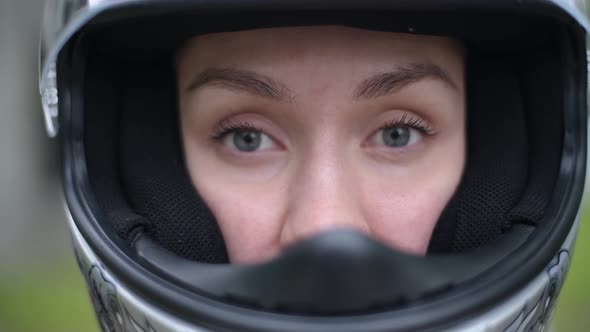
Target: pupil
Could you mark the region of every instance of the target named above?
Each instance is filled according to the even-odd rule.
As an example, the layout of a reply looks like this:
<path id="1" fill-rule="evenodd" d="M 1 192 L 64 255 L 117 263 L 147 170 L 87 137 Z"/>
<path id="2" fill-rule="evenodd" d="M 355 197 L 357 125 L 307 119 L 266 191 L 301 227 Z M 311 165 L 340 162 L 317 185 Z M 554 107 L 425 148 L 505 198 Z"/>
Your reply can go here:
<path id="1" fill-rule="evenodd" d="M 387 146 L 396 147 L 401 147 L 407 145 L 410 139 L 410 130 L 405 127 L 390 127 L 392 128 L 387 128 L 383 130 L 383 138 L 384 142 Z"/>
<path id="2" fill-rule="evenodd" d="M 261 140 L 261 133 L 254 131 L 237 131 L 234 135 L 234 145 L 239 149 L 237 150 L 248 152 L 256 150 L 260 146 Z"/>

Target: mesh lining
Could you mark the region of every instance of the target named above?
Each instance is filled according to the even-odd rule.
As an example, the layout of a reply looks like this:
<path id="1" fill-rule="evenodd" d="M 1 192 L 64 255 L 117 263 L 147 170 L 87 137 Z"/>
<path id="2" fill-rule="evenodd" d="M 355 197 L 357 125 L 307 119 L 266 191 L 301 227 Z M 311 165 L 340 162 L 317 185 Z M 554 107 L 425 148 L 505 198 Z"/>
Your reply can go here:
<path id="1" fill-rule="evenodd" d="M 523 101 L 527 109 L 532 110 L 526 114 L 527 118 L 529 139 L 531 141 L 529 153 L 529 171 L 531 175 L 528 179 L 525 193 L 520 203 L 509 212 L 508 217 L 511 221 L 532 224 L 538 223 L 542 218 L 544 210 L 548 203 L 549 199 L 548 193 L 554 185 L 561 155 L 561 151 L 563 131 L 563 116 L 556 116 L 551 110 L 561 110 L 563 106 L 562 72 L 551 63 L 559 63 L 560 55 L 550 49 L 546 49 L 537 56 L 527 58 L 522 75 L 521 83 L 523 92 Z M 539 95 L 545 96 L 543 99 L 538 98 Z"/>
<path id="2" fill-rule="evenodd" d="M 527 154 L 525 122 L 517 77 L 509 65 L 498 59 L 491 60 L 476 54 L 470 54 L 470 62 L 467 67 L 468 101 L 467 163 L 465 173 L 455 198 L 441 217 L 438 224 L 454 223 L 453 237 L 449 247 L 453 251 L 460 251 L 477 247 L 498 237 L 509 224 L 505 216 L 506 212 L 516 204 L 524 186 L 526 178 Z"/>
<path id="3" fill-rule="evenodd" d="M 134 209 L 152 222 L 151 235 L 166 248 L 183 257 L 204 262 L 215 263 L 228 262 L 224 243 L 214 218 L 208 208 L 198 196 L 190 180 L 180 151 L 179 132 L 177 125 L 174 76 L 165 70 L 159 71 L 132 71 L 129 77 L 133 78 L 125 97 L 121 122 L 121 138 L 120 163 L 124 187 Z M 156 82 L 166 82 L 166 84 L 153 84 Z"/>
<path id="4" fill-rule="evenodd" d="M 175 111 L 175 94 L 173 76 L 166 70 L 132 71 L 122 67 L 113 67 L 114 60 L 104 56 L 89 57 L 86 76 L 85 99 L 86 116 L 85 121 L 85 137 L 89 176 L 100 206 L 121 238 L 131 243 L 139 232 L 147 232 L 165 248 L 181 256 L 192 260 L 210 263 L 224 263 L 228 261 L 224 243 L 218 228 L 211 213 L 198 196 L 189 180 L 180 152 Z M 154 82 L 166 82 L 161 85 Z"/>
<path id="5" fill-rule="evenodd" d="M 516 223 L 535 225 L 541 220 L 556 178 L 561 154 L 561 138 L 563 134 L 561 95 L 562 78 L 559 69 L 557 55 L 549 48 L 535 50 L 522 55 L 522 62 L 508 61 L 513 55 L 486 57 L 482 54 L 472 53 L 468 69 L 468 150 L 466 170 L 459 188 L 440 218 L 432 238 L 429 249 L 430 253 L 459 252 L 479 247 L 494 240 Z"/>
<path id="6" fill-rule="evenodd" d="M 117 61 L 104 55 L 91 59 L 86 80 L 86 143 L 90 177 L 99 202 L 121 238 L 131 241 L 138 229 L 148 232 L 165 248 L 183 257 L 202 262 L 219 263 L 228 262 L 224 242 L 213 216 L 195 191 L 186 170 L 181 153 L 178 129 L 173 75 L 168 61 L 139 65 L 132 71 L 129 63 L 116 69 L 112 64 Z M 439 220 L 429 249 L 431 253 L 465 251 L 493 241 L 515 222 L 536 223 L 542 215 L 553 185 L 560 155 L 561 122 L 554 119 L 562 114 L 558 89 L 561 85 L 558 67 L 551 53 L 534 61 L 523 61 L 522 66 L 526 67 L 521 75 L 512 55 L 487 57 L 471 52 L 468 68 L 468 159 L 464 176 L 459 188 Z M 546 85 L 547 71 L 556 80 Z M 541 99 L 538 91 L 546 92 Z M 527 142 L 535 143 L 534 147 L 527 146 Z M 537 71 L 541 65 L 544 73 Z M 126 74 L 127 80 L 120 79 Z"/>

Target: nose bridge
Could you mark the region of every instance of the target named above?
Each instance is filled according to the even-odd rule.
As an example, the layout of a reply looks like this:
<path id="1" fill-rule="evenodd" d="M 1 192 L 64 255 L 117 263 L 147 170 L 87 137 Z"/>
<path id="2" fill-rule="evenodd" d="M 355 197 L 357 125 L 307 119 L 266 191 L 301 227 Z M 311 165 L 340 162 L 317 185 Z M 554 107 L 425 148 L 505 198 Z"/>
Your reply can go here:
<path id="1" fill-rule="evenodd" d="M 291 184 L 291 197 L 287 211 L 284 217 L 283 235 L 284 239 L 288 244 L 327 230 L 341 228 L 351 228 L 366 232 L 367 228 L 363 219 L 357 197 L 356 182 L 352 166 L 347 160 L 345 151 L 341 151 L 339 145 L 328 143 L 323 145 L 317 141 L 316 148 L 312 149 L 297 167 L 296 173 Z"/>

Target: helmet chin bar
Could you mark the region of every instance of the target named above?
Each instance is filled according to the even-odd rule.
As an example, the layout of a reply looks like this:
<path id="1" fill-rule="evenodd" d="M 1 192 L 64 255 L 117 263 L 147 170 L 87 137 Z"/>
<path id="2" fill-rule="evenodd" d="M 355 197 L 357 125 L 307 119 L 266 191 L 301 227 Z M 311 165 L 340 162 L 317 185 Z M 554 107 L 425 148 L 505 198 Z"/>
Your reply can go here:
<path id="1" fill-rule="evenodd" d="M 462 255 L 432 256 L 424 257 L 409 255 L 385 246 L 358 232 L 347 230 L 334 230 L 323 233 L 294 245 L 272 260 L 261 264 L 251 265 L 215 265 L 200 263 L 184 259 L 166 250 L 146 235 L 141 236 L 134 244 L 138 255 L 156 271 L 197 291 L 232 302 L 278 311 L 319 314 L 340 314 L 356 312 L 378 311 L 380 307 L 394 307 L 435 295 L 482 272 L 491 265 L 489 261 L 498 261 L 523 243 L 534 228 L 529 226 L 518 226 L 503 236 L 502 245 L 496 250 L 477 251 Z"/>

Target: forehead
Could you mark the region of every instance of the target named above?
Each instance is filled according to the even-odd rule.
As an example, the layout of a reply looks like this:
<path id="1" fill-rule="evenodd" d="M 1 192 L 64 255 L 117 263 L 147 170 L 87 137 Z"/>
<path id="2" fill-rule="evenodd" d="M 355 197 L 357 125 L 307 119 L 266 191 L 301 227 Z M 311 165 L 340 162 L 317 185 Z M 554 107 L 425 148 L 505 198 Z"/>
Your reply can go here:
<path id="1" fill-rule="evenodd" d="M 376 31 L 336 26 L 311 26 L 307 27 L 286 27 L 207 34 L 193 37 L 177 53 L 178 65 L 187 67 L 216 66 L 257 66 L 262 63 L 273 66 L 301 65 L 323 60 L 329 60 L 328 64 L 352 63 L 377 66 L 395 63 L 433 63 L 450 69 L 463 67 L 463 55 L 461 43 L 451 38 Z"/>

